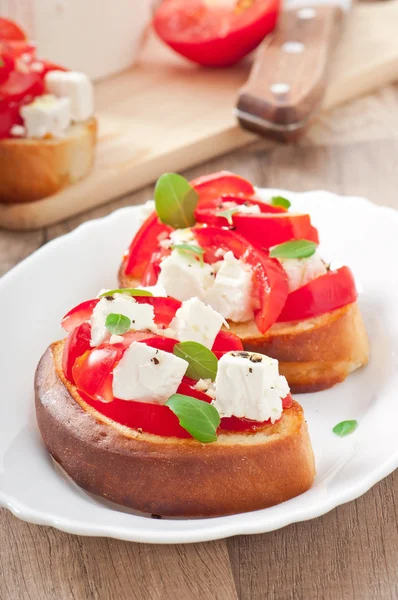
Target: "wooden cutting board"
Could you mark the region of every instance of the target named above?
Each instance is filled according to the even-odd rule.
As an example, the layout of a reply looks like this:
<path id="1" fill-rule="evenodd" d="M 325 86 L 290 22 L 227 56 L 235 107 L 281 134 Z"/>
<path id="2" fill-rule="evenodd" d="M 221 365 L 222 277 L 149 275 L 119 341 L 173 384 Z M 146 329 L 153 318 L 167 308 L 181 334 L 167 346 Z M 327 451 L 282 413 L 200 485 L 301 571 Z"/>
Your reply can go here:
<path id="1" fill-rule="evenodd" d="M 12 205 L 0 204 L 0 226 L 10 229 L 35 229 L 60 221 L 151 183 L 164 171 L 179 171 L 241 146 L 253 140 L 255 136 L 239 128 L 233 113 L 238 88 L 245 82 L 250 67 L 249 62 L 227 70 L 213 70 L 203 69 L 185 62 L 150 36 L 145 45 L 139 63 L 132 69 L 96 85 L 96 96 L 100 133 L 96 164 L 90 176 L 82 182 L 48 198 L 28 204 Z M 398 79 L 398 0 L 392 2 L 356 5 L 347 20 L 330 69 L 330 80 L 322 108 L 326 110 L 383 86 Z"/>

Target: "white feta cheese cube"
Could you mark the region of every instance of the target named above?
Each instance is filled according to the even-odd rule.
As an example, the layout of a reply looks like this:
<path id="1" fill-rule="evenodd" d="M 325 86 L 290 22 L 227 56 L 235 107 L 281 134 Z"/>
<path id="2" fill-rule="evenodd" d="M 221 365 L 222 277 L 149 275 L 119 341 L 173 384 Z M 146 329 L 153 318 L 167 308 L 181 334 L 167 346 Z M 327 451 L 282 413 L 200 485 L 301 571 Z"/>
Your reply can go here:
<path id="1" fill-rule="evenodd" d="M 158 280 L 158 284 L 171 296 L 181 301 L 187 300 L 195 296 L 201 299 L 203 299 L 207 289 L 213 284 L 214 280 L 213 269 L 209 264 L 202 264 L 196 259 L 194 255 L 177 250 L 173 250 L 160 264 L 160 272 Z"/>
<path id="2" fill-rule="evenodd" d="M 52 95 L 44 95 L 36 98 L 32 103 L 22 106 L 20 110 L 21 117 L 23 118 L 25 130 L 28 138 L 37 138 L 41 139 L 47 136 L 58 138 L 65 134 L 69 127 L 71 122 L 71 104 L 69 98 L 57 98 Z"/>
<path id="3" fill-rule="evenodd" d="M 113 393 L 115 397 L 120 399 L 163 404 L 176 392 L 188 367 L 188 362 L 170 353 L 150 347 L 143 343 L 133 342 L 125 352 L 122 358 L 113 371 Z"/>
<path id="4" fill-rule="evenodd" d="M 71 105 L 71 110 L 72 120 L 78 122 L 84 121 L 93 116 L 94 112 L 94 92 L 92 84 L 88 77 L 83 73 L 71 71 L 58 71 L 54 70 L 46 74 L 45 79 L 45 87 L 48 92 L 60 98 L 69 98 Z"/>
<path id="5" fill-rule="evenodd" d="M 195 341 L 211 349 L 215 339 L 225 321 L 223 317 L 211 307 L 206 305 L 195 297 L 184 302 L 177 311 L 170 325 L 170 329 L 174 331 L 177 339 L 182 342 L 187 341 Z"/>
<path id="6" fill-rule="evenodd" d="M 278 259 L 285 271 L 288 277 L 289 292 L 293 292 L 306 284 L 312 280 L 327 273 L 327 267 L 317 251 L 313 255 L 307 258 L 297 259 Z"/>
<path id="7" fill-rule="evenodd" d="M 217 271 L 213 286 L 205 293 L 204 300 L 225 318 L 237 322 L 244 322 L 253 319 L 252 297 L 253 277 L 251 268 L 240 260 L 236 259 L 231 251 L 227 251 L 224 256 L 224 260 L 216 263 L 215 267 Z"/>
<path id="8" fill-rule="evenodd" d="M 214 405 L 222 416 L 233 416 L 250 419 L 261 422 L 270 419 L 272 423 L 279 419 L 282 413 L 282 399 L 289 394 L 289 387 L 285 378 L 279 375 L 278 366 L 278 361 L 263 355 L 250 352 L 233 351 L 226 354 L 219 360 L 215 384 L 216 390 L 216 397 Z"/>
<path id="9" fill-rule="evenodd" d="M 121 314 L 127 317 L 131 320 L 131 330 L 135 330 L 139 331 L 146 330 L 157 332 L 158 329 L 154 322 L 154 310 L 151 305 L 137 303 L 134 298 L 125 294 L 116 294 L 112 296 L 103 297 L 94 309 L 90 320 L 91 328 L 91 346 L 96 346 L 109 339 L 111 335 L 105 325 L 107 316 L 112 313 L 117 314 Z"/>

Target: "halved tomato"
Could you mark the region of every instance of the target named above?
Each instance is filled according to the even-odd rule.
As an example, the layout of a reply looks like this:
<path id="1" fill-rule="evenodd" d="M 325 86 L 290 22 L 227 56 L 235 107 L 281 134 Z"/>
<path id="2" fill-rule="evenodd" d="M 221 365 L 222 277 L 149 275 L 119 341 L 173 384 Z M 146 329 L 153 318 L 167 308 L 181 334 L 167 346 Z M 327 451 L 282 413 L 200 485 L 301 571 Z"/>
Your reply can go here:
<path id="1" fill-rule="evenodd" d="M 337 309 L 356 301 L 357 297 L 357 291 L 354 278 L 350 269 L 346 265 L 334 271 L 331 271 L 314 279 L 305 285 L 289 294 L 277 321 L 284 322 L 300 320 L 315 317 Z"/>
<path id="2" fill-rule="evenodd" d="M 153 24 L 156 32 L 163 41 L 174 50 L 185 57 L 202 65 L 216 67 L 230 66 L 240 60 L 257 46 L 268 33 L 275 28 L 280 5 L 279 0 L 238 0 L 229 3 L 206 0 L 164 0 L 156 11 Z"/>

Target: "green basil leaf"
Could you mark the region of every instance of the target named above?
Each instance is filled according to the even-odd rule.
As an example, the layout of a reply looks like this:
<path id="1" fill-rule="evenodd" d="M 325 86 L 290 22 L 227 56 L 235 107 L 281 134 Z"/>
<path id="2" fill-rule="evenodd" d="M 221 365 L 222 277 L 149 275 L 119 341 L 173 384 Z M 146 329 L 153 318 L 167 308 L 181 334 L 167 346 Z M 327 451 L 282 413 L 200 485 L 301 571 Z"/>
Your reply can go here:
<path id="1" fill-rule="evenodd" d="M 284 208 L 289 209 L 291 206 L 291 202 L 287 199 L 281 196 L 273 196 L 271 199 L 271 204 L 275 206 L 280 206 Z"/>
<path id="2" fill-rule="evenodd" d="M 217 216 L 225 217 L 226 218 L 229 225 L 233 225 L 233 221 L 232 217 L 235 213 L 239 212 L 239 207 L 234 207 L 221 211 L 217 212 L 216 215 Z"/>
<path id="3" fill-rule="evenodd" d="M 156 184 L 154 194 L 156 212 L 160 220 L 164 223 L 177 229 L 190 227 L 195 224 L 195 219 L 194 212 L 199 199 L 198 193 L 193 189 L 188 181 L 180 175 L 173 173 L 167 173 L 159 177 Z"/>
<path id="4" fill-rule="evenodd" d="M 198 246 L 185 243 L 180 243 L 182 244 L 172 244 L 170 248 L 175 249 L 184 253 L 191 253 L 198 257 L 200 262 L 203 267 L 204 263 L 204 259 L 203 256 L 205 251 L 204 250 L 204 249 Z"/>
<path id="5" fill-rule="evenodd" d="M 150 291 L 137 289 L 133 288 L 119 288 L 121 289 L 116 289 L 110 290 L 99 295 L 100 298 L 108 296 L 112 296 L 117 293 L 122 294 L 126 294 L 132 296 L 153 296 L 153 295 Z"/>
<path id="6" fill-rule="evenodd" d="M 131 326 L 131 320 L 124 315 L 112 313 L 107 316 L 105 324 L 106 327 L 111 334 L 120 335 L 125 333 L 130 330 Z"/>
<path id="7" fill-rule="evenodd" d="M 197 440 L 204 443 L 213 442 L 217 440 L 216 432 L 221 420 L 218 412 L 214 406 L 208 403 L 186 395 L 178 394 L 173 394 L 164 405 L 168 406 L 177 417 L 181 426 L 193 436 Z"/>
<path id="8" fill-rule="evenodd" d="M 276 246 L 270 251 L 270 256 L 276 258 L 288 259 L 292 258 L 294 259 L 307 258 L 313 255 L 316 251 L 317 246 L 314 242 L 302 239 L 304 240 L 294 240 L 283 243 Z"/>
<path id="9" fill-rule="evenodd" d="M 5 63 L 4 63 L 3 59 L 0 58 L 0 68 L 4 67 Z"/>
<path id="10" fill-rule="evenodd" d="M 173 353 L 177 356 L 185 360 L 190 364 L 186 372 L 186 376 L 194 380 L 205 379 L 209 379 L 214 380 L 217 374 L 218 362 L 217 358 L 213 352 L 198 342 L 191 341 L 187 341 L 176 344 L 174 347 Z"/>
<path id="11" fill-rule="evenodd" d="M 358 425 L 358 421 L 356 420 L 347 420 L 339 423 L 333 428 L 333 432 L 340 437 L 343 437 L 352 433 L 355 431 Z"/>

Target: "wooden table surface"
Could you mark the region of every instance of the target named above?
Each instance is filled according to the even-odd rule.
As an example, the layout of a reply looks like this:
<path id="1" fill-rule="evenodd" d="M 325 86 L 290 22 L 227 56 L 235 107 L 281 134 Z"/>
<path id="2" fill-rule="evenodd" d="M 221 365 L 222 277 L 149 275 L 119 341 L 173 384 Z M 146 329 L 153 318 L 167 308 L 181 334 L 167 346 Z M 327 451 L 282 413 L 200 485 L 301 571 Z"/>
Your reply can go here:
<path id="1" fill-rule="evenodd" d="M 0 510 L 0 600 L 264 600 L 398 600 L 398 470 L 357 500 L 342 506 L 315 520 L 293 525 L 269 534 L 237 537 L 209 543 L 173 546 L 156 546 L 129 543 L 110 539 L 72 536 L 53 529 L 21 522 L 5 510 Z M 317 122 L 299 146 L 290 147 L 261 142 L 185 173 L 189 177 L 226 167 L 248 177 L 259 185 L 297 190 L 326 189 L 339 193 L 363 195 L 380 204 L 398 207 L 398 88 L 393 86 L 335 111 Z M 45 230 L 20 233 L 0 231 L 0 275 L 49 240 L 69 231 L 85 220 L 105 215 L 122 206 L 143 201 L 152 196 L 149 188 L 106 206 Z"/>

